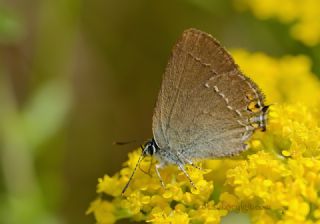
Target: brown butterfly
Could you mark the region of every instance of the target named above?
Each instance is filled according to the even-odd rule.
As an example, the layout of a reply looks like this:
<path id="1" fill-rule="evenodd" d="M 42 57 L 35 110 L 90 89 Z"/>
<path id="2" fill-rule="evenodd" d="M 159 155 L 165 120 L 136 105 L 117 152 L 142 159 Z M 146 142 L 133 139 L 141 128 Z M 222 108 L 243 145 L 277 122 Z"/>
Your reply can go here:
<path id="1" fill-rule="evenodd" d="M 159 162 L 155 167 L 162 185 L 164 185 L 158 170 L 168 164 L 176 164 L 179 168 L 188 178 L 194 187 L 193 183 L 184 167 L 187 163 L 194 166 L 192 161 L 202 159 L 225 157 L 235 155 L 246 149 L 245 143 L 255 130 L 260 129 L 264 131 L 266 127 L 266 121 L 268 106 L 264 106 L 264 96 L 256 84 L 242 73 L 229 53 L 211 35 L 196 29 L 185 30 L 173 49 L 165 71 L 156 106 L 154 111 L 152 128 L 153 132 L 153 138 L 142 146 L 142 154 L 137 164 L 137 166 L 145 155 L 155 156 Z M 124 193 L 128 187 L 136 168 L 122 192 Z"/>

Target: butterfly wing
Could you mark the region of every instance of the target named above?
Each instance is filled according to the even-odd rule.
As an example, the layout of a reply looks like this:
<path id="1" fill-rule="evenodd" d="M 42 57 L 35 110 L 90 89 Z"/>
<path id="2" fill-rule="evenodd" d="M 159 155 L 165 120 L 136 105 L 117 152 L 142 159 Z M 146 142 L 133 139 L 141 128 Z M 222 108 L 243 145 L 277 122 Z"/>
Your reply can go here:
<path id="1" fill-rule="evenodd" d="M 234 61 L 224 48 L 211 36 L 195 29 L 190 29 L 185 31 L 173 49 L 172 53 L 165 71 L 153 118 L 153 135 L 158 146 L 162 149 L 176 150 L 189 158 L 202 158 L 219 157 L 234 154 L 244 149 L 244 143 L 257 127 L 252 124 L 263 120 L 259 118 L 263 111 L 263 96 L 257 86 L 240 72 Z M 250 107 L 253 101 L 255 106 L 254 110 Z"/>

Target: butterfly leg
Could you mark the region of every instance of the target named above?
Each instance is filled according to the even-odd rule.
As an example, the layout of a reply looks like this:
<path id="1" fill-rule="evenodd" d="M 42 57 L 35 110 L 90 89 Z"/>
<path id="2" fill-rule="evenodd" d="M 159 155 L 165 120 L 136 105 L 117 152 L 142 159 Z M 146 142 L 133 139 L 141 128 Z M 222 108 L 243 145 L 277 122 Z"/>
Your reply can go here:
<path id="1" fill-rule="evenodd" d="M 184 162 L 185 161 L 190 165 L 202 171 L 203 169 L 200 167 L 196 165 L 190 160 L 188 159 L 180 153 L 178 151 L 178 155 L 183 158 Z"/>
<path id="2" fill-rule="evenodd" d="M 200 167 L 194 164 L 191 160 L 187 159 L 185 159 L 186 162 L 195 168 L 196 168 L 202 171 L 203 169 Z"/>
<path id="3" fill-rule="evenodd" d="M 192 186 L 196 189 L 196 187 L 194 183 L 189 175 L 185 169 L 183 165 L 184 164 L 179 163 L 178 165 L 179 169 L 183 172 L 190 182 Z"/>
<path id="4" fill-rule="evenodd" d="M 156 172 L 161 184 L 164 189 L 165 187 L 165 185 L 161 177 L 159 170 L 160 169 L 166 164 L 162 163 L 159 163 L 161 164 L 156 164 L 155 167 Z"/>

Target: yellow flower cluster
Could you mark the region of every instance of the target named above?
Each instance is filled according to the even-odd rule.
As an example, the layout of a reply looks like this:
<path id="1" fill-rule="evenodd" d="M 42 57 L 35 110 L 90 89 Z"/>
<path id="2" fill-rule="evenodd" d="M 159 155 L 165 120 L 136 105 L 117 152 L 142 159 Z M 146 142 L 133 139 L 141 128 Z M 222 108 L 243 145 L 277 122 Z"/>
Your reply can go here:
<path id="1" fill-rule="evenodd" d="M 97 188 L 97 192 L 100 196 L 92 203 L 86 213 L 93 213 L 98 224 L 114 223 L 116 220 L 125 219 L 155 223 L 220 223 L 223 218 L 234 212 L 249 214 L 253 223 L 320 223 L 320 125 L 318 116 L 320 88 L 319 83 L 310 71 L 310 61 L 306 56 L 286 57 L 277 60 L 262 54 L 250 54 L 244 51 L 235 51 L 233 55 L 246 74 L 256 74 L 250 77 L 257 82 L 267 95 L 269 103 L 274 102 L 270 109 L 268 116 L 267 132 L 256 132 L 249 142 L 250 149 L 239 156 L 228 159 L 202 161 L 199 165 L 202 169 L 187 166 L 187 171 L 197 188 L 193 188 L 183 173 L 175 166 L 169 166 L 160 171 L 166 185 L 163 189 L 153 168 L 155 161 L 150 158 L 145 158 L 141 163 L 125 195 L 121 197 L 121 191 L 127 182 L 141 153 L 140 148 L 129 154 L 129 158 L 120 172 L 111 177 L 107 175 L 100 179 Z"/>
<path id="2" fill-rule="evenodd" d="M 232 201 L 242 204 L 251 204 L 263 209 L 250 210 L 253 219 L 258 223 L 263 223 L 259 220 L 262 214 L 265 220 L 274 220 L 265 223 L 305 223 L 306 221 L 319 220 L 320 203 L 320 199 L 319 195 L 320 191 L 320 128 L 317 122 L 318 118 L 300 105 L 293 105 L 279 106 L 281 105 L 272 107 L 270 114 L 269 130 L 263 135 L 260 134 L 255 136 L 252 141 L 259 142 L 251 145 L 253 149 L 256 148 L 257 152 L 248 156 L 247 160 L 241 161 L 233 168 L 227 171 L 226 180 L 227 185 L 231 187 L 227 194 L 233 196 Z M 228 199 L 220 198 L 222 202 L 228 203 Z"/>
<path id="3" fill-rule="evenodd" d="M 214 187 L 212 180 L 207 180 L 203 177 L 211 170 L 198 169 L 193 167 L 187 167 L 188 172 L 197 187 L 196 189 L 191 187 L 188 179 L 174 166 L 169 166 L 161 173 L 162 177 L 166 184 L 165 188 L 162 187 L 153 169 L 146 174 L 152 161 L 146 159 L 140 163 L 140 168 L 136 171 L 135 176 L 124 196 L 121 196 L 121 191 L 128 180 L 141 154 L 141 148 L 129 154 L 129 159 L 120 173 L 112 177 L 106 176 L 98 181 L 97 193 L 113 196 L 112 203 L 99 198 L 92 203 L 87 213 L 94 213 L 98 223 L 113 223 L 115 220 L 123 218 L 130 218 L 137 221 L 145 220 L 149 222 L 158 223 L 187 223 L 192 220 L 202 222 L 219 223 L 220 217 L 227 214 L 227 210 L 216 209 L 214 201 L 211 199 Z"/>
<path id="4" fill-rule="evenodd" d="M 276 0 L 234 0 L 236 8 L 242 10 L 248 8 L 254 13 L 256 17 L 262 19 L 275 18 L 279 19 L 283 23 L 292 24 L 291 31 L 292 36 L 296 39 L 301 41 L 309 46 L 314 46 L 320 42 L 320 25 L 319 21 L 320 15 L 320 1 L 316 0 L 284 0 L 280 1 Z"/>
<path id="5" fill-rule="evenodd" d="M 244 50 L 237 50 L 232 52 L 232 54 L 242 70 L 245 74 L 254 80 L 263 91 L 266 96 L 267 103 L 302 103 L 307 106 L 314 107 L 320 105 L 320 84 L 315 74 L 311 73 L 311 61 L 308 57 L 303 55 L 295 56 L 285 56 L 281 58 L 273 58 L 262 53 L 249 53 Z"/>

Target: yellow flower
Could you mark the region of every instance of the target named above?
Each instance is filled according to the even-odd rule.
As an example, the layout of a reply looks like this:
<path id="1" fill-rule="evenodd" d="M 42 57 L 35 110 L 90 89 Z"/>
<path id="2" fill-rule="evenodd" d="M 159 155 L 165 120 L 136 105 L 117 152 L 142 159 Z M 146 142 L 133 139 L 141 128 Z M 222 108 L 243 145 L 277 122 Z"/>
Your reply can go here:
<path id="1" fill-rule="evenodd" d="M 118 181 L 118 175 L 114 176 L 115 177 L 110 177 L 107 175 L 106 174 L 103 178 L 99 178 L 98 180 L 97 193 L 103 193 L 108 194 L 115 197 L 120 195 L 121 193 L 121 189 L 122 185 L 120 181 Z"/>
<path id="2" fill-rule="evenodd" d="M 216 209 L 214 206 L 213 202 L 209 202 L 209 203 L 198 208 L 198 209 L 191 212 L 190 213 L 190 214 L 192 218 L 191 220 L 194 222 L 204 223 L 209 224 L 215 224 L 220 223 L 221 219 L 221 217 L 226 215 L 227 214 L 227 210 L 225 209 Z"/>
<path id="3" fill-rule="evenodd" d="M 297 39 L 310 46 L 314 46 L 320 42 L 320 25 L 319 21 L 320 13 L 320 2 L 317 0 L 284 0 L 280 1 L 274 0 L 235 0 L 235 6 L 240 10 L 244 10 L 248 8 L 253 12 L 256 17 L 262 19 L 275 18 L 279 19 L 283 23 L 292 24 L 291 31 L 292 36 Z"/>
<path id="4" fill-rule="evenodd" d="M 174 211 L 168 215 L 160 211 L 160 212 L 153 214 L 153 218 L 149 220 L 146 221 L 158 224 L 185 224 L 189 223 L 189 219 L 190 220 L 187 214 L 179 211 Z"/>
<path id="5" fill-rule="evenodd" d="M 113 204 L 109 202 L 98 198 L 99 199 L 97 199 L 91 203 L 90 207 L 87 211 L 87 214 L 93 213 L 98 224 L 110 224 L 115 222 L 116 221 L 116 217 L 114 215 L 114 208 Z"/>
<path id="6" fill-rule="evenodd" d="M 125 202 L 124 207 L 126 207 L 134 216 L 134 214 L 138 214 L 142 209 L 143 211 L 144 206 L 149 204 L 150 202 L 150 196 L 146 196 L 144 195 L 139 191 L 135 191 L 128 196 L 126 201 Z"/>

